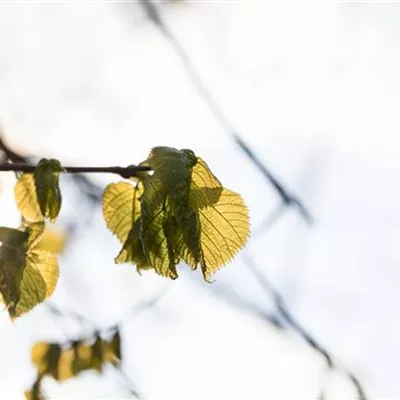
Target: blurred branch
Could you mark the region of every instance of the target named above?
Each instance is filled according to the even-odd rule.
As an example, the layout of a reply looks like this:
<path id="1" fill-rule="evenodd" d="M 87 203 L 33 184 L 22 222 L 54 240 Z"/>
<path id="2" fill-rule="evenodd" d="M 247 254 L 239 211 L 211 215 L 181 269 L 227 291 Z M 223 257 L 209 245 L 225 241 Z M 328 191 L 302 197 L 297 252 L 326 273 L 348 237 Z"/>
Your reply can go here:
<path id="1" fill-rule="evenodd" d="M 247 266 L 257 280 L 261 287 L 268 296 L 272 296 L 273 301 L 279 313 L 289 326 L 297 333 L 317 352 L 325 359 L 328 369 L 333 370 L 342 371 L 343 374 L 346 375 L 356 390 L 357 394 L 359 400 L 366 400 L 367 398 L 366 394 L 361 384 L 354 374 L 352 373 L 344 367 L 335 362 L 334 357 L 295 319 L 289 310 L 282 296 L 278 291 L 259 269 L 251 257 L 243 250 L 243 256 Z"/>
<path id="2" fill-rule="evenodd" d="M 234 124 L 224 113 L 201 78 L 199 74 L 195 69 L 188 56 L 188 55 L 179 42 L 172 34 L 166 25 L 156 5 L 150 0 L 138 0 L 139 3 L 149 19 L 160 32 L 169 42 L 180 59 L 188 76 L 201 97 L 204 101 L 215 118 L 233 138 L 238 146 L 248 158 L 261 172 L 267 180 L 274 188 L 284 203 L 288 206 L 296 206 L 302 216 L 308 223 L 312 223 L 313 219 L 301 201 L 286 189 L 259 158 L 258 159 L 243 138 L 238 132 Z"/>
<path id="3" fill-rule="evenodd" d="M 273 325 L 275 328 L 282 329 L 284 328 L 280 319 L 276 316 L 267 312 L 256 304 L 245 298 L 238 293 L 234 290 L 230 288 L 220 287 L 217 286 L 211 289 L 213 294 L 226 300 L 236 307 L 244 311 L 254 315 L 258 318 L 270 325 Z"/>

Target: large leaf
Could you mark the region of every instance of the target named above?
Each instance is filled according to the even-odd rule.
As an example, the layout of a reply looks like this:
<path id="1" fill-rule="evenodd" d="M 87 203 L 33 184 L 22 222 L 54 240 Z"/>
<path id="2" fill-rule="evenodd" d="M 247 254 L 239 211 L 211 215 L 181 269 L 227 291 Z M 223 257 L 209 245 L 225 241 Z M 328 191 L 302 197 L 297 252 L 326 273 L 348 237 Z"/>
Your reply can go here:
<path id="1" fill-rule="evenodd" d="M 244 246 L 248 239 L 250 231 L 248 211 L 240 195 L 224 188 L 218 200 L 215 204 L 205 207 L 199 208 L 198 212 L 200 224 L 200 239 L 202 255 L 201 262 L 200 262 L 205 280 L 209 281 L 213 273 L 231 260 Z M 198 204 L 198 199 L 191 197 L 191 202 L 195 208 Z"/>
<path id="2" fill-rule="evenodd" d="M 51 253 L 36 247 L 45 226 L 41 223 L 30 225 L 25 233 L 28 235 L 25 241 L 17 245 L 13 242 L 8 242 L 4 241 L 0 249 L 0 297 L 5 304 L 11 317 L 16 318 L 31 310 L 32 308 L 46 299 L 54 292 L 58 278 L 58 264 L 55 255 Z"/>
<path id="3" fill-rule="evenodd" d="M 224 188 L 210 170 L 207 164 L 190 150 L 181 150 L 165 147 L 157 147 L 152 149 L 147 159 L 140 164 L 151 167 L 153 173 L 142 176 L 143 192 L 136 196 L 134 187 L 126 183 L 115 184 L 107 188 L 103 200 L 103 208 L 107 226 L 123 241 L 123 247 L 115 262 L 131 262 L 141 269 L 153 268 L 160 275 L 174 279 L 178 277 L 177 266 L 183 259 L 193 270 L 200 264 L 205 278 L 208 282 L 213 273 L 231 260 L 247 241 L 249 234 L 249 222 L 248 211 L 242 199 L 239 195 Z"/>
<path id="4" fill-rule="evenodd" d="M 34 174 L 23 174 L 18 180 L 14 189 L 17 206 L 25 219 L 29 222 L 40 222 L 44 217 L 49 218 L 51 222 L 55 222 L 59 213 L 61 206 L 61 194 L 59 186 L 59 176 L 62 169 L 60 162 L 54 159 L 41 159 L 37 165 Z"/>

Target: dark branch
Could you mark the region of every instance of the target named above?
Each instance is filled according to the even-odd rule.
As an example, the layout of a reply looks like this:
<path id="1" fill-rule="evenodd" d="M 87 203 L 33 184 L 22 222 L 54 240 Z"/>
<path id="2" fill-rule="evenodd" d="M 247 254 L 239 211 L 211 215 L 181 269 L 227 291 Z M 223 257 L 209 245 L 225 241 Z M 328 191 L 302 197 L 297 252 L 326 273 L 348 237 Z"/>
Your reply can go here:
<path id="1" fill-rule="evenodd" d="M 130 165 L 126 167 L 113 166 L 109 167 L 63 167 L 63 172 L 70 173 L 108 173 L 117 174 L 124 178 L 128 178 L 137 176 L 138 172 L 151 170 L 151 167 L 143 166 Z M 28 165 L 24 163 L 6 163 L 4 164 L 0 164 L 0 171 L 12 171 L 28 173 L 33 173 L 37 167 L 34 165 Z"/>

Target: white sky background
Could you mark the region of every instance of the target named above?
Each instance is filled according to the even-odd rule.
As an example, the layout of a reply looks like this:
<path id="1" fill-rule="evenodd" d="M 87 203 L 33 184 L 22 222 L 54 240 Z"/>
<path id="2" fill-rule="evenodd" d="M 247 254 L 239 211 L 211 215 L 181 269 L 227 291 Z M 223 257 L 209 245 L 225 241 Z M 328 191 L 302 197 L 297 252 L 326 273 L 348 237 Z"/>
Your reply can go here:
<path id="1" fill-rule="evenodd" d="M 168 26 L 181 43 L 222 108 L 271 169 L 304 200 L 317 221 L 309 229 L 294 210 L 288 212 L 268 234 L 249 243 L 248 249 L 260 267 L 281 291 L 296 318 L 362 382 L 371 398 L 399 398 L 400 338 L 399 326 L 400 252 L 399 128 L 398 107 L 400 96 L 400 3 L 287 2 L 261 1 L 174 4 L 161 6 Z M 204 158 L 226 186 L 242 194 L 249 206 L 254 227 L 279 204 L 278 198 L 214 118 L 193 87 L 173 49 L 146 19 L 136 4 L 40 4 L 26 2 L 22 4 L 0 4 L 0 117 L 8 142 L 22 152 L 58 158 L 67 165 L 125 165 L 141 161 L 153 145 L 192 149 Z M 112 261 L 118 250 L 118 243 L 106 229 L 99 209 L 87 231 L 74 240 L 62 264 L 61 280 L 53 301 L 79 310 L 103 326 L 117 320 L 130 307 L 169 287 L 169 291 L 152 310 L 131 320 L 124 329 L 126 361 L 125 368 L 146 398 L 169 399 L 240 399 L 244 398 L 315 399 L 324 376 L 324 361 L 294 335 L 283 333 L 212 295 L 210 287 L 185 274 L 173 284 L 149 273 L 139 277 L 131 266 L 115 266 Z M 18 399 L 34 377 L 29 361 L 29 347 L 33 340 L 62 338 L 62 331 L 40 307 L 12 325 L 5 312 L 0 315 L 0 398 Z M 46 393 L 55 398 L 125 398 L 125 392 L 110 369 L 105 380 L 89 373 L 60 387 L 49 380 Z M 241 257 L 215 276 L 217 286 L 232 288 L 271 312 L 271 304 L 247 271 Z M 0 225 L 15 226 L 19 220 L 12 201 L 12 177 L 1 174 Z M 341 379 L 332 376 L 328 398 L 354 399 L 350 386 Z M 81 211 L 77 204 L 65 208 L 64 219 Z M 95 177 L 100 185 L 116 179 L 112 177 Z M 77 327 L 66 326 L 74 335 Z"/>

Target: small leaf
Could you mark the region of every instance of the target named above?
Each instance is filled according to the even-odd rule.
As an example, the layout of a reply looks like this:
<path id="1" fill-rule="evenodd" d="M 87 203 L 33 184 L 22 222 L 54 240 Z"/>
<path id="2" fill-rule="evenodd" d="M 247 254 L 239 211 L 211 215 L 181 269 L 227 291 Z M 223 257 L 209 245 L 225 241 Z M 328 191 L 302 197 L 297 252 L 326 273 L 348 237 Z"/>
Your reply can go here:
<path id="1" fill-rule="evenodd" d="M 61 194 L 59 186 L 59 176 L 61 171 L 63 170 L 59 161 L 54 159 L 46 159 L 44 158 L 39 161 L 34 173 L 34 178 L 37 198 L 42 215 L 49 218 L 51 222 L 55 222 L 58 216 L 61 206 Z"/>
<path id="2" fill-rule="evenodd" d="M 59 187 L 59 176 L 62 168 L 58 160 L 51 159 L 41 159 L 35 170 L 34 174 L 27 173 L 21 175 L 15 186 L 14 191 L 17 206 L 23 217 L 30 223 L 43 221 L 44 217 L 48 217 L 51 222 L 55 222 L 61 207 L 61 193 Z"/>
<path id="3" fill-rule="evenodd" d="M 43 217 L 37 198 L 35 183 L 34 179 L 33 174 L 22 174 L 18 180 L 14 188 L 15 198 L 18 209 L 22 215 L 27 221 L 32 223 L 37 222 L 43 221 Z"/>
<path id="4" fill-rule="evenodd" d="M 152 149 L 146 162 L 155 172 L 144 181 L 144 191 L 141 203 L 141 238 L 144 252 L 150 264 L 158 274 L 174 279 L 178 277 L 176 266 L 181 259 L 174 240 L 178 235 L 179 219 L 182 219 L 188 210 L 188 199 L 190 188 L 192 168 L 194 164 L 193 154 L 166 147 L 157 147 Z"/>
<path id="5" fill-rule="evenodd" d="M 28 226 L 27 231 L 28 236 L 25 242 L 17 246 L 11 246 L 4 242 L 0 249 L 0 287 L 1 299 L 5 304 L 11 317 L 16 318 L 29 311 L 35 306 L 49 297 L 55 289 L 58 278 L 58 265 L 56 257 L 51 253 L 35 247 L 39 241 L 44 227 L 43 223 L 37 223 Z"/>
<path id="6" fill-rule="evenodd" d="M 117 236 L 121 243 L 124 243 L 128 237 L 128 235 L 134 224 L 140 215 L 140 198 L 143 192 L 143 187 L 139 184 L 135 186 L 126 182 L 120 182 L 118 183 L 112 183 L 107 186 L 103 194 L 103 198 L 102 202 L 103 208 L 103 215 L 108 228 L 111 232 Z"/>
<path id="7" fill-rule="evenodd" d="M 142 244 L 139 236 L 140 230 L 140 201 L 143 191 L 143 185 L 139 182 L 134 186 L 128 182 L 110 183 L 106 188 L 103 194 L 103 215 L 108 228 L 115 234 L 123 245 L 123 247 L 115 260 L 116 263 L 125 263 L 130 262 L 137 265 L 138 270 L 143 269 L 148 269 L 147 260 L 143 252 Z"/>

